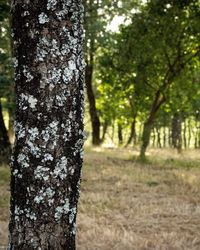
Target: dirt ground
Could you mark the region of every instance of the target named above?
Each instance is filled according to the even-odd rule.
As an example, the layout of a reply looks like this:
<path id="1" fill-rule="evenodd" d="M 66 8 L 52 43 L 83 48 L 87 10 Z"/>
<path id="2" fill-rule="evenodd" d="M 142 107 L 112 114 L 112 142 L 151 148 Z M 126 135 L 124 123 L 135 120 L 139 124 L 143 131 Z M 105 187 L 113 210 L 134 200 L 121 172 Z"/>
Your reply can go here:
<path id="1" fill-rule="evenodd" d="M 171 150 L 157 150 L 153 149 L 149 151 L 148 161 L 144 163 L 139 162 L 136 157 L 137 151 L 126 149 L 111 149 L 96 148 L 92 149 L 86 149 L 82 180 L 81 194 L 78 213 L 77 250 L 192 250 L 200 250 L 200 156 L 198 151 L 188 151 L 180 155 Z M 0 246 L 5 246 L 7 242 L 7 228 L 9 213 L 8 205 L 9 203 L 9 171 L 7 166 L 0 166 Z"/>

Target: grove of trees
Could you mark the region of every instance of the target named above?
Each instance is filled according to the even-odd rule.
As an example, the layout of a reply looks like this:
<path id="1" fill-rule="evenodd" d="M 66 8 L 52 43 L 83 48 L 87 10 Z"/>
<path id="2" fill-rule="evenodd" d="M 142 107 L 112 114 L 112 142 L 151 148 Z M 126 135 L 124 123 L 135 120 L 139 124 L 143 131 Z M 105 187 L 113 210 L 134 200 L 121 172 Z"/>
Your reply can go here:
<path id="1" fill-rule="evenodd" d="M 190 148 L 200 148 L 200 2 L 195 0 L 120 0 L 73 0 L 23 1 L 16 0 L 11 3 L 7 0 L 0 0 L 0 156 L 7 156 L 13 146 L 14 126 L 16 139 L 11 166 L 11 198 L 10 249 L 75 249 L 75 223 L 82 161 L 83 131 L 83 100 L 84 94 L 83 83 L 85 79 L 85 133 L 88 141 L 96 147 L 109 142 L 122 147 L 134 147 L 139 148 L 140 159 L 145 159 L 148 146 L 163 148 L 172 147 L 180 151 Z M 119 27 L 111 28 L 117 20 L 121 20 Z"/>
<path id="2" fill-rule="evenodd" d="M 85 37 L 85 59 L 86 63 L 85 80 L 87 101 L 86 108 L 91 125 L 86 129 L 93 145 L 100 145 L 109 139 L 121 145 L 140 145 L 141 156 L 144 157 L 148 145 L 163 147 L 174 147 L 180 149 L 193 147 L 198 148 L 200 144 L 199 95 L 199 45 L 200 35 L 199 20 L 199 11 L 200 7 L 198 1 L 191 0 L 181 1 L 171 0 L 159 1 L 155 0 L 149 1 L 111 1 L 107 0 L 97 1 L 83 0 L 85 11 L 84 19 Z M 9 138 L 13 138 L 12 127 L 14 118 L 13 71 L 12 67 L 9 16 L 9 5 L 7 0 L 2 0 L 0 22 L 1 27 L 0 78 L 1 89 L 0 90 L 2 110 L 6 110 L 9 117 L 7 129 L 1 117 L 0 122 L 0 143 L 3 152 L 6 144 L 10 148 Z M 116 17 L 122 17 L 124 21 L 116 32 L 108 27 Z"/>

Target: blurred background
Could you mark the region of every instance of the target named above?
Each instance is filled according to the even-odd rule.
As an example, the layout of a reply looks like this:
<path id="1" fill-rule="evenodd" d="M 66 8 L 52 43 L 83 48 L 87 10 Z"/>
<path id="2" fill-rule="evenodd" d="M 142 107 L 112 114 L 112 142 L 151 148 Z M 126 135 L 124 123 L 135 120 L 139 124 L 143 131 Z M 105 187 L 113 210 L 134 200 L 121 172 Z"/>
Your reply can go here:
<path id="1" fill-rule="evenodd" d="M 117 249 L 123 250 L 136 249 L 191 249 L 200 249 L 200 142 L 200 4 L 200 0 L 125 0 L 121 1 L 113 0 L 83 0 L 85 11 L 84 19 L 85 39 L 84 45 L 86 66 L 85 79 L 85 161 L 82 182 L 82 191 L 79 208 L 78 223 L 78 249 L 100 249 L 104 250 Z M 10 31 L 10 5 L 8 0 L 0 0 L 0 246 L 5 246 L 7 241 L 7 228 L 9 213 L 9 169 L 8 165 L 11 149 L 14 142 L 14 134 L 13 130 L 15 103 L 11 32 Z"/>

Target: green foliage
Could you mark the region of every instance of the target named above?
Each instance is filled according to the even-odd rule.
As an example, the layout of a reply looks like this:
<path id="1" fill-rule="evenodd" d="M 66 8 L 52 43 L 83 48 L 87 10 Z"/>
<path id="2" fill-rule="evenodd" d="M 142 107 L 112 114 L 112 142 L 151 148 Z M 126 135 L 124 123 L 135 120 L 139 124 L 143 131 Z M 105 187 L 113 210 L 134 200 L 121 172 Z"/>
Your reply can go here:
<path id="1" fill-rule="evenodd" d="M 13 109 L 14 105 L 13 82 L 13 70 L 12 55 L 11 48 L 10 27 L 10 9 L 9 2 L 6 0 L 1 0 L 0 3 L 0 56 L 0 98 L 3 97 L 7 99 L 8 100 L 7 105 L 7 107 Z"/>
<path id="2" fill-rule="evenodd" d="M 152 112 L 158 113 L 155 121 L 158 126 L 170 126 L 172 115 L 179 110 L 186 118 L 199 112 L 199 55 L 200 27 L 198 24 L 200 21 L 200 7 L 197 1 L 167 1 L 150 0 L 145 6 L 138 2 L 138 6 L 129 11 L 130 25 L 121 25 L 120 33 L 114 34 L 110 34 L 105 46 L 98 51 L 98 70 L 99 74 L 95 74 L 99 80 L 100 84 L 98 88 L 100 94 L 97 100 L 99 108 L 102 112 L 103 119 L 116 120 L 123 120 L 125 124 L 130 122 L 135 113 L 139 120 L 143 122 L 154 114 Z"/>

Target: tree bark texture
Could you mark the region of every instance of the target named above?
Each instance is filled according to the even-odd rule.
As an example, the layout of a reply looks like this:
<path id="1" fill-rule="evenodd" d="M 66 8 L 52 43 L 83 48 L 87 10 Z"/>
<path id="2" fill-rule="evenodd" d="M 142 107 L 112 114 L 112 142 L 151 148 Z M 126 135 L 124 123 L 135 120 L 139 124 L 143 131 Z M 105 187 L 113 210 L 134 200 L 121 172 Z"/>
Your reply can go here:
<path id="1" fill-rule="evenodd" d="M 77 205 L 79 194 L 80 176 L 83 154 L 82 150 L 83 142 L 83 105 L 84 97 L 83 88 L 85 63 L 82 49 L 83 31 L 82 27 L 83 9 L 82 0 L 34 0 L 30 1 L 14 0 L 12 4 L 12 34 L 14 41 L 15 71 L 16 99 L 16 113 L 15 130 L 16 138 L 11 166 L 11 215 L 9 227 L 10 234 L 8 250 L 30 250 L 34 249 L 41 250 L 65 250 L 75 249 L 76 217 Z"/>

